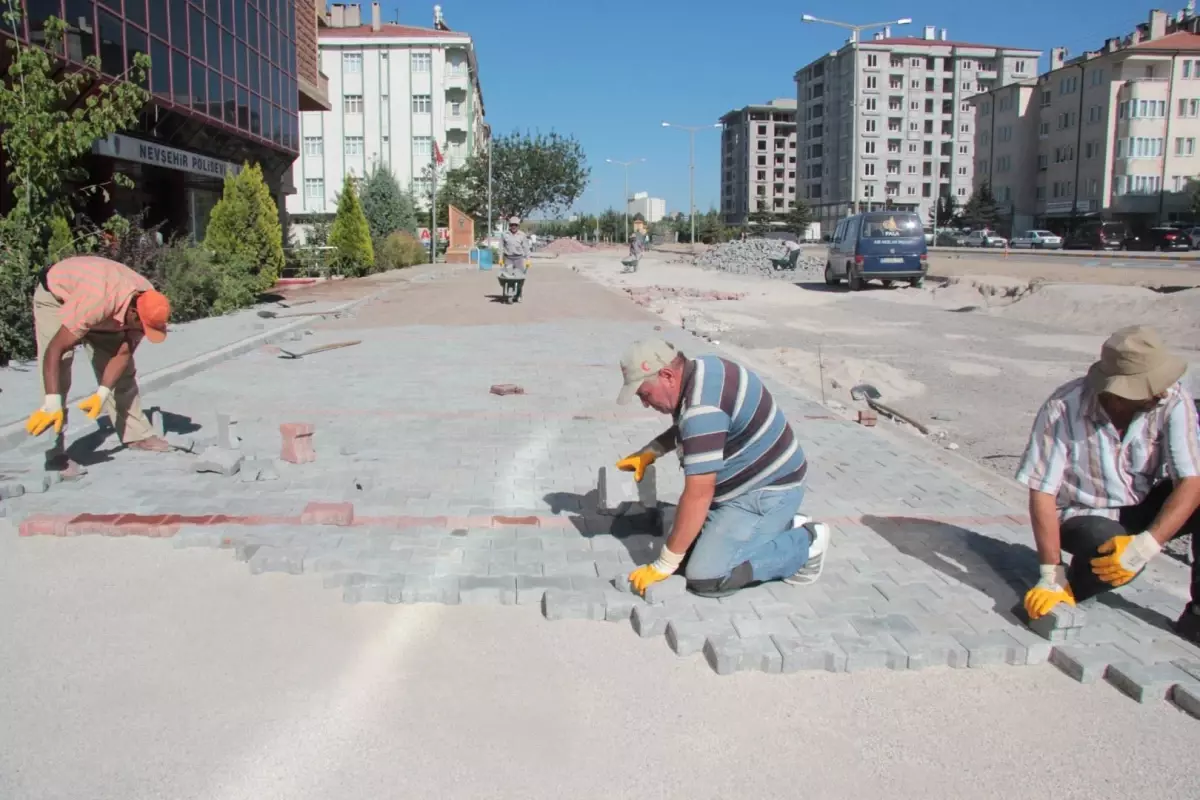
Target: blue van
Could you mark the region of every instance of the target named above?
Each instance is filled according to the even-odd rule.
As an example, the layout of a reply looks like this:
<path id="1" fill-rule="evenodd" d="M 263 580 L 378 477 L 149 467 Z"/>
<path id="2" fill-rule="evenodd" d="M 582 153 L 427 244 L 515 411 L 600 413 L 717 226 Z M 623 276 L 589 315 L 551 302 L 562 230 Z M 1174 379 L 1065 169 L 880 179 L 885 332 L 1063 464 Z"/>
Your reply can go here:
<path id="1" fill-rule="evenodd" d="M 831 240 L 825 272 L 825 284 L 836 285 L 845 279 L 851 291 L 860 290 L 866 280 L 900 281 L 906 280 L 915 287 L 921 285 L 927 272 L 927 247 L 922 222 L 914 211 L 873 211 L 855 215 L 839 221 Z"/>

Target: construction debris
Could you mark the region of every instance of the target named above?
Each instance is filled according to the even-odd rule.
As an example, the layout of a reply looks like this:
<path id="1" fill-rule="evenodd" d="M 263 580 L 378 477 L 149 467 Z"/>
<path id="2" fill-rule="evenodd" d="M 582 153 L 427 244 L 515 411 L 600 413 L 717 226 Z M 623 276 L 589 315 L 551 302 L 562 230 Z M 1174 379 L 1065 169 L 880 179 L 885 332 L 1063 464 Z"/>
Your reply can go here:
<path id="1" fill-rule="evenodd" d="M 497 384 L 490 387 L 490 393 L 498 396 L 521 395 L 525 395 L 525 390 L 521 386 L 513 384 Z"/>
<path id="2" fill-rule="evenodd" d="M 200 456 L 193 468 L 195 472 L 212 472 L 227 476 L 237 475 L 244 460 L 244 454 L 236 451 L 224 449 L 216 446 L 209 446 Z"/>
<path id="3" fill-rule="evenodd" d="M 781 240 L 755 238 L 751 239 L 730 241 L 708 250 L 696 258 L 696 265 L 703 267 L 738 274 L 777 278 L 788 280 L 808 280 L 823 277 L 825 261 L 823 256 L 801 254 L 796 263 L 796 269 L 776 269 L 771 259 L 782 259 L 788 257 L 788 250 Z"/>
<path id="4" fill-rule="evenodd" d="M 313 443 L 313 436 L 315 432 L 315 425 L 308 423 L 285 423 L 280 426 L 280 431 L 283 439 L 282 444 L 281 459 L 289 463 L 296 464 L 310 463 L 316 460 L 316 455 Z"/>
<path id="5" fill-rule="evenodd" d="M 589 246 L 574 239 L 560 238 L 553 241 L 544 247 L 538 250 L 538 254 L 563 255 L 576 254 L 588 252 L 592 249 Z"/>

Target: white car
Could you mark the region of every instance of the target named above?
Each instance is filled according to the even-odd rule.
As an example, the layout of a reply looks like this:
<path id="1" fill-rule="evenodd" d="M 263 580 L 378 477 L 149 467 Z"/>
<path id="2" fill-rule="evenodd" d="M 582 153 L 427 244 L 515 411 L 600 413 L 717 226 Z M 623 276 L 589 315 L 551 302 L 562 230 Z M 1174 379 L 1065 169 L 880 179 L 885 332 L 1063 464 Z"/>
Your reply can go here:
<path id="1" fill-rule="evenodd" d="M 964 242 L 965 246 L 970 247 L 1006 247 L 1008 243 L 1004 237 L 999 236 L 992 231 L 987 229 L 981 229 L 970 232 L 967 236 Z"/>
<path id="2" fill-rule="evenodd" d="M 1061 249 L 1063 245 L 1063 238 L 1049 231 L 1045 230 L 1029 230 L 1011 240 L 1011 248 L 1047 249 Z"/>

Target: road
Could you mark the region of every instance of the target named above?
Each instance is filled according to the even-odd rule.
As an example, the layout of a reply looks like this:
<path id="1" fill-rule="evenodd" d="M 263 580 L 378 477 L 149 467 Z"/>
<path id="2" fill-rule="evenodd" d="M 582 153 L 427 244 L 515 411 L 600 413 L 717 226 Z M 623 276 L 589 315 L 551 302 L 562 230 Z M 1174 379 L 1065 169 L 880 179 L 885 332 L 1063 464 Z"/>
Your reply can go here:
<path id="1" fill-rule="evenodd" d="M 960 258 L 999 259 L 1014 259 L 1024 262 L 1055 264 L 1068 263 L 1078 266 L 1142 269 L 1155 268 L 1190 270 L 1200 270 L 1200 254 L 1190 253 L 1167 257 L 1154 253 L 1118 253 L 1100 254 L 1087 251 L 1053 251 L 1049 252 L 1023 249 L 1010 250 L 975 248 L 930 248 L 931 259 L 938 261 Z"/>

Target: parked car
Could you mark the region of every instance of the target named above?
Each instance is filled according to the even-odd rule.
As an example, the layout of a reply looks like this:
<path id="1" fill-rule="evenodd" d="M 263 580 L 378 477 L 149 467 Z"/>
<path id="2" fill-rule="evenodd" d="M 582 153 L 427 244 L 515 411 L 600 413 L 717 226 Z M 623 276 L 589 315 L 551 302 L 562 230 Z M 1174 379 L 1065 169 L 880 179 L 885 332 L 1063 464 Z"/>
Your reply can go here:
<path id="1" fill-rule="evenodd" d="M 979 229 L 969 233 L 966 238 L 965 242 L 965 246 L 970 247 L 1005 247 L 1008 243 L 1006 239 L 1000 236 L 990 229 Z"/>
<path id="2" fill-rule="evenodd" d="M 1068 234 L 1064 240 L 1064 249 L 1118 250 L 1122 248 L 1129 233 L 1124 223 L 1108 221 L 1095 221 L 1085 223 Z"/>
<path id="3" fill-rule="evenodd" d="M 927 247 L 920 218 L 915 212 L 864 212 L 841 220 L 837 225 L 829 250 L 825 276 L 826 285 L 837 285 L 844 279 L 852 292 L 861 289 L 865 281 L 874 278 L 892 282 L 905 280 L 914 286 L 921 286 L 927 270 Z"/>
<path id="4" fill-rule="evenodd" d="M 967 231 L 949 228 L 940 230 L 937 235 L 935 245 L 945 247 L 962 247 L 966 246 Z"/>
<path id="5" fill-rule="evenodd" d="M 926 242 L 927 246 L 934 244 L 934 236 L 933 229 L 929 227 L 924 227 L 924 238 Z"/>
<path id="6" fill-rule="evenodd" d="M 1156 227 L 1127 236 L 1123 242 L 1123 249 L 1129 250 L 1152 251 L 1189 251 L 1192 247 L 1191 239 L 1186 232 L 1175 228 L 1165 227 Z"/>
<path id="7" fill-rule="evenodd" d="M 1028 230 L 1011 240 L 1010 247 L 1015 248 L 1046 249 L 1061 249 L 1063 245 L 1063 238 L 1047 230 Z"/>
<path id="8" fill-rule="evenodd" d="M 1192 249 L 1200 249 L 1200 227 L 1186 226 L 1183 231 L 1188 238 Z"/>

